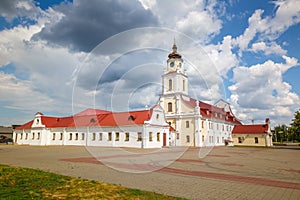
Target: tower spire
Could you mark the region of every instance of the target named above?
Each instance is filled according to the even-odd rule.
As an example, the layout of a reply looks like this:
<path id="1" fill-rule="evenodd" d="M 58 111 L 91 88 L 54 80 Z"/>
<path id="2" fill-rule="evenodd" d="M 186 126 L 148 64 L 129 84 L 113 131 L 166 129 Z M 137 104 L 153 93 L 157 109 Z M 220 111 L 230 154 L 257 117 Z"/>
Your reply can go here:
<path id="1" fill-rule="evenodd" d="M 177 53 L 177 49 L 175 37 L 174 38 L 173 48 L 171 49 L 173 49 L 173 53 Z"/>
<path id="2" fill-rule="evenodd" d="M 175 37 L 174 36 L 174 41 L 172 49 L 173 50 L 172 53 L 171 53 L 168 55 L 169 59 L 172 58 L 181 58 L 181 55 L 177 53 L 177 49 Z"/>

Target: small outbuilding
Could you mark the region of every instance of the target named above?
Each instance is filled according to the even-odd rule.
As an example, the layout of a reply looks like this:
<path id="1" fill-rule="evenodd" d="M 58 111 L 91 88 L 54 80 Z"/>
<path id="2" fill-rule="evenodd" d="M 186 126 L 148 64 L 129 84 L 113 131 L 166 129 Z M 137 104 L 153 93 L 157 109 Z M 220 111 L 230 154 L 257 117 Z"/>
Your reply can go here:
<path id="1" fill-rule="evenodd" d="M 233 128 L 232 132 L 232 136 L 234 145 L 239 146 L 264 146 L 268 147 L 273 146 L 272 141 L 272 133 L 270 129 L 270 121 L 268 117 L 265 122 L 267 122 L 265 124 L 245 125 L 237 125 Z"/>

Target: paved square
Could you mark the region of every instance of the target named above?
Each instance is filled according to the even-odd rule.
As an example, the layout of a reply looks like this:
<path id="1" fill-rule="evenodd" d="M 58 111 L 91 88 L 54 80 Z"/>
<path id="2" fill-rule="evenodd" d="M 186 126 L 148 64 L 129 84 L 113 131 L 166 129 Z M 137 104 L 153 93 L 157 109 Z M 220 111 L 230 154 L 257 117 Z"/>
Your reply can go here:
<path id="1" fill-rule="evenodd" d="M 130 187 L 194 199 L 300 199 L 300 150 L 283 149 L 248 148 L 226 147 L 214 147 L 204 158 L 198 159 L 200 148 L 190 148 L 174 162 L 171 158 L 175 154 L 183 150 L 178 148 L 167 148 L 162 150 L 128 149 L 121 149 L 128 154 L 113 153 L 114 148 L 95 148 L 98 154 L 90 154 L 91 150 L 84 147 L 68 146 L 48 146 L 44 147 L 36 146 L 28 146 L 0 145 L 0 163 L 18 166 L 36 168 L 61 174 L 119 184 Z M 147 162 L 131 163 L 127 161 L 139 161 L 139 157 L 143 157 Z M 160 162 L 151 162 L 152 159 L 160 156 L 164 159 Z M 137 173 L 129 173 L 125 171 L 133 171 Z M 164 167 L 160 164 L 170 164 Z M 144 173 L 144 170 L 153 172 Z M 169 159 L 170 162 L 165 162 Z"/>

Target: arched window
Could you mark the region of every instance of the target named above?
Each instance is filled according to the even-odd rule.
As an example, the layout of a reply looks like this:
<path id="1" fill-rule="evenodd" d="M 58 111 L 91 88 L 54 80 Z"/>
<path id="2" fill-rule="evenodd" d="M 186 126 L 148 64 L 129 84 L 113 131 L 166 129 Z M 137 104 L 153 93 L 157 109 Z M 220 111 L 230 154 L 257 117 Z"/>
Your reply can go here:
<path id="1" fill-rule="evenodd" d="M 172 91 L 173 89 L 172 85 L 173 87 L 172 79 L 169 79 L 168 84 L 169 84 L 168 87 L 169 89 L 167 90 Z"/>
<path id="2" fill-rule="evenodd" d="M 172 103 L 170 101 L 168 104 L 168 112 L 172 112 Z"/>

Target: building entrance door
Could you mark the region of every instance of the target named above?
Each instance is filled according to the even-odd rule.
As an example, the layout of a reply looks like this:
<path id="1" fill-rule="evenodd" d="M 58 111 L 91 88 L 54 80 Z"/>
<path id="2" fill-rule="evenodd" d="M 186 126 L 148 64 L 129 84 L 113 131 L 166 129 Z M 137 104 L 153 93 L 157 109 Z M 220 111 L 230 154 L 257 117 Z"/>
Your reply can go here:
<path id="1" fill-rule="evenodd" d="M 166 137 L 166 133 L 163 133 L 163 146 L 166 146 L 166 142 L 167 138 Z"/>

